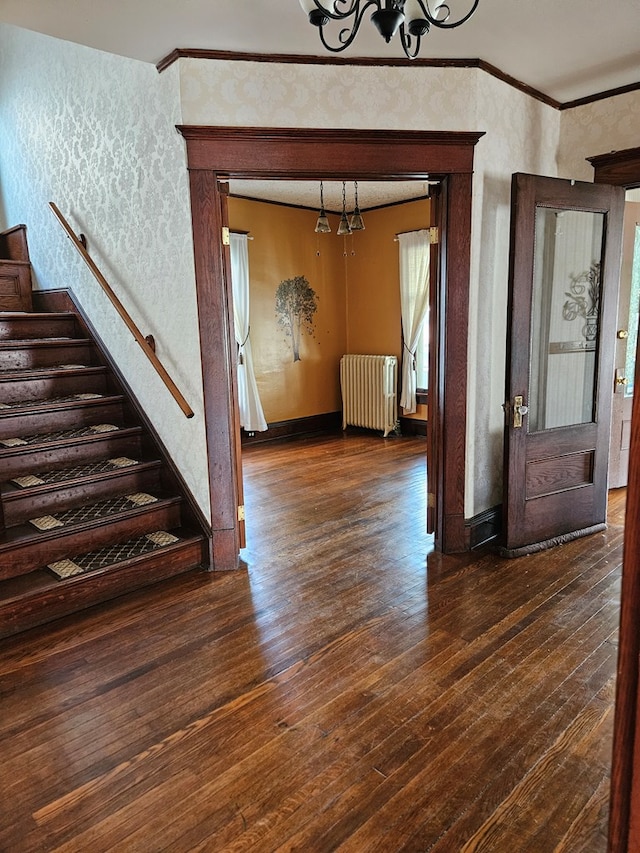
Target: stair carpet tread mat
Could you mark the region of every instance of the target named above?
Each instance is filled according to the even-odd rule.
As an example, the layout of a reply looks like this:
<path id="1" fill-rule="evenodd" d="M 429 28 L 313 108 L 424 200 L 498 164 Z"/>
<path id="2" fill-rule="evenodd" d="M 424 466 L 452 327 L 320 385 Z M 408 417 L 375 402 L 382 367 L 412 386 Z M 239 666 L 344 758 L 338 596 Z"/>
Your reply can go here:
<path id="1" fill-rule="evenodd" d="M 9 482 L 21 488 L 26 488 L 44 485 L 50 485 L 114 471 L 138 465 L 140 461 L 122 456 L 62 469 L 23 475 L 12 478 Z"/>
<path id="2" fill-rule="evenodd" d="M 10 448 L 22 446 L 53 442 L 64 439 L 71 438 L 76 438 L 118 431 L 121 428 L 116 425 L 107 423 L 93 425 L 64 430 L 60 430 L 53 432 L 36 434 L 20 437 L 0 438 L 0 447 Z"/>
<path id="3" fill-rule="evenodd" d="M 64 364 L 58 364 L 42 366 L 16 367 L 12 367 L 0 368 L 0 376 L 6 374 L 14 374 L 27 375 L 33 373 L 39 373 L 60 370 L 83 369 L 88 367 L 90 365 L 80 364 L 66 363 Z"/>
<path id="4" fill-rule="evenodd" d="M 61 397 L 30 400 L 25 401 L 23 400 L 6 403 L 0 403 L 0 410 L 3 410 L 22 407 L 32 407 L 49 405 L 68 402 L 84 401 L 101 398 L 105 395 L 98 393 L 78 393 Z"/>
<path id="5" fill-rule="evenodd" d="M 157 502 L 159 498 L 147 493 L 140 492 L 108 498 L 93 504 L 73 508 L 60 512 L 55 515 L 47 515 L 36 518 L 29 519 L 29 523 L 38 530 L 43 532 L 70 525 L 79 524 L 92 521 Z"/>
<path id="6" fill-rule="evenodd" d="M 157 531 L 119 544 L 107 546 L 95 551 L 50 563 L 46 566 L 58 580 L 61 580 L 117 564 L 173 544 L 180 541 L 179 537 L 165 531 Z"/>

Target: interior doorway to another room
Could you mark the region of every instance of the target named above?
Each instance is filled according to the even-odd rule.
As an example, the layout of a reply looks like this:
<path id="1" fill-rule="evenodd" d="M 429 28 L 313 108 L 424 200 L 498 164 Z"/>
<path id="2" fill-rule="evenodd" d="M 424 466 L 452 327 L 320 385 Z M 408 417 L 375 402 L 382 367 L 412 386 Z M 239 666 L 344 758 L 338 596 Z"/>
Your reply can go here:
<path id="1" fill-rule="evenodd" d="M 435 297 L 438 309 L 430 319 L 437 328 L 429 420 L 432 425 L 433 486 L 437 548 L 452 553 L 469 548 L 464 513 L 466 426 L 466 402 L 472 175 L 474 146 L 482 134 L 429 132 L 180 127 L 187 141 L 203 373 L 212 525 L 212 547 L 215 567 L 232 568 L 237 564 L 240 531 L 238 515 L 241 457 L 237 410 L 233 325 L 230 315 L 230 278 L 228 260 L 221 244 L 210 237 L 229 227 L 227 196 L 220 191 L 220 182 L 237 179 L 261 179 L 316 180 L 328 174 L 339 180 L 426 180 L 432 176 L 442 181 L 442 201 L 438 215 L 441 235 L 440 266 Z"/>

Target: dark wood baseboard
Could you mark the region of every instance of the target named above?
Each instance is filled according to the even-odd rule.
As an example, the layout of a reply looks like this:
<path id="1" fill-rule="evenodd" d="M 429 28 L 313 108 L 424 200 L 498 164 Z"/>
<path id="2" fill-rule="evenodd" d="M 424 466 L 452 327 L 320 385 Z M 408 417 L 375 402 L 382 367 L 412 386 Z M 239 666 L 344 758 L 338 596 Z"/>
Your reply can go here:
<path id="1" fill-rule="evenodd" d="M 250 433 L 242 429 L 241 436 L 242 445 L 262 443 L 277 439 L 292 438 L 321 433 L 333 433 L 340 430 L 342 421 L 342 413 L 340 411 L 326 413 L 284 421 L 269 423 L 267 431 Z"/>
<path id="2" fill-rule="evenodd" d="M 478 514 L 465 522 L 467 530 L 469 546 L 470 550 L 480 547 L 496 539 L 500 536 L 502 529 L 502 505 L 500 504 Z"/>
<path id="3" fill-rule="evenodd" d="M 404 417 L 400 417 L 401 434 L 405 436 L 427 436 L 427 420 Z"/>

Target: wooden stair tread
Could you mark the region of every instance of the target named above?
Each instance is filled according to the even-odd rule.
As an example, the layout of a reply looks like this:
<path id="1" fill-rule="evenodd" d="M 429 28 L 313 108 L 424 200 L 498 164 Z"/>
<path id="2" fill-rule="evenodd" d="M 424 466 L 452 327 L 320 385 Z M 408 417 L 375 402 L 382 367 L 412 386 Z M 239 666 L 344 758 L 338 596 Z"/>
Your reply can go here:
<path id="1" fill-rule="evenodd" d="M 61 579 L 49 570 L 47 566 L 41 566 L 31 572 L 16 577 L 0 580 L 0 610 L 2 605 L 48 589 L 59 590 L 84 578 L 118 570 L 138 564 L 142 565 L 146 562 L 145 558 L 150 554 L 156 555 L 160 552 L 168 554 L 202 542 L 202 536 L 190 530 L 182 528 L 174 528 L 164 532 L 176 537 L 177 541 L 166 545 L 158 545 L 149 549 L 145 548 L 135 554 L 135 543 L 143 540 L 148 543 L 146 536 L 136 537 L 116 547 L 120 549 L 120 558 L 98 565 L 110 550 L 114 555 L 114 546 L 110 546 L 80 555 L 75 555 L 71 559 L 85 562 L 90 560 L 96 564 L 91 570 L 85 570 L 84 574 L 71 575 L 67 578 Z M 188 568 L 199 568 L 197 563 Z M 151 535 L 161 531 L 150 531 Z M 124 556 L 128 549 L 130 556 Z"/>
<path id="2" fill-rule="evenodd" d="M 41 490 L 62 484 L 68 484 L 106 474 L 117 474 L 123 471 L 140 470 L 158 466 L 162 463 L 156 459 L 152 460 L 134 459 L 130 457 L 114 457 L 84 463 L 77 465 L 19 475 L 0 484 L 0 489 L 5 497 L 9 497 L 14 494 L 24 495 L 35 490 Z"/>
<path id="3" fill-rule="evenodd" d="M 23 410 L 52 406 L 57 406 L 63 403 L 85 402 L 89 402 L 104 398 L 107 395 L 97 392 L 86 392 L 84 393 L 72 394 L 60 397 L 46 398 L 40 398 L 26 401 L 24 400 L 6 403 L 0 403 L 0 414 L 18 409 Z"/>
<path id="4" fill-rule="evenodd" d="M 0 552 L 23 544 L 73 534 L 81 530 L 89 530 L 103 524 L 107 519 L 112 521 L 142 514 L 149 510 L 161 509 L 182 502 L 179 496 L 166 496 L 149 495 L 153 500 L 145 500 L 138 503 L 124 494 L 58 512 L 37 517 L 28 522 L 9 527 L 0 536 Z"/>
<path id="5" fill-rule="evenodd" d="M 140 427 L 123 427 L 116 424 L 106 423 L 102 424 L 96 424 L 69 429 L 43 433 L 0 439 L 0 452 L 8 450 L 19 450 L 26 447 L 32 447 L 36 445 L 47 445 L 71 439 L 94 438 L 114 434 L 129 429 L 140 431 Z M 9 442 L 19 442 L 14 444 Z"/>
<path id="6" fill-rule="evenodd" d="M 89 338 L 83 337 L 51 336 L 53 337 L 35 338 L 28 338 L 0 339 L 0 351 L 21 348 L 52 348 L 59 347 L 61 344 L 65 346 L 93 346 L 92 342 Z M 0 313 L 0 320 L 3 318 Z"/>
<path id="7" fill-rule="evenodd" d="M 102 366 L 98 365 L 76 364 L 66 364 L 62 363 L 54 365 L 21 367 L 0 368 L 0 382 L 4 381 L 57 376 L 63 374 L 105 373 L 106 369 Z"/>

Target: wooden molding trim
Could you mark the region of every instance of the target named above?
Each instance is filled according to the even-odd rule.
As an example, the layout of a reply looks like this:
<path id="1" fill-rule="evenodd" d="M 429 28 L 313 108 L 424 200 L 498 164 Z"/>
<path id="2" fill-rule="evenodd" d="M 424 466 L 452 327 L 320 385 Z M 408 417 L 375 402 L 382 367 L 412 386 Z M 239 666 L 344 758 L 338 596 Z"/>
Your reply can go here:
<path id="1" fill-rule="evenodd" d="M 640 82 L 636 82 L 597 93 L 585 97 L 562 103 L 558 106 L 560 110 L 570 109 L 599 101 L 605 99 L 640 90 Z"/>
<path id="2" fill-rule="evenodd" d="M 427 437 L 427 421 L 423 419 L 405 417 L 401 416 L 400 418 L 401 430 L 402 435 L 422 436 Z"/>
<path id="3" fill-rule="evenodd" d="M 227 180 L 232 178 L 269 179 L 275 178 L 316 180 L 334 178 L 340 180 L 391 179 L 416 180 L 458 174 L 472 176 L 474 147 L 485 132 L 368 130 L 336 128 L 271 128 L 181 125 L 176 127 L 186 140 L 188 167 L 192 174 L 197 171 L 216 172 L 216 179 Z"/>
<path id="4" fill-rule="evenodd" d="M 25 262 L 29 264 L 30 260 L 27 239 L 27 226 L 24 224 L 19 224 L 8 229 L 0 233 L 0 259 L 7 260 Z"/>
<path id="5" fill-rule="evenodd" d="M 220 186 L 231 177 L 296 178 L 338 176 L 383 179 L 436 175 L 442 180 L 441 247 L 441 271 L 435 296 L 440 380 L 430 392 L 430 417 L 438 423 L 430 459 L 441 461 L 434 487 L 439 516 L 436 526 L 436 546 L 448 554 L 468 550 L 464 521 L 467 362 L 471 229 L 472 177 L 474 147 L 482 133 L 450 133 L 442 132 L 179 126 L 187 142 L 187 163 L 190 177 L 194 251 L 203 371 L 204 403 L 208 451 L 212 525 L 214 530 L 237 528 L 237 473 L 240 468 L 240 430 L 236 426 L 237 394 L 228 272 L 228 250 L 210 236 L 221 233 L 224 222 L 226 198 Z"/>
<path id="6" fill-rule="evenodd" d="M 640 685 L 638 662 L 640 655 L 640 629 L 638 622 L 640 601 L 640 413 L 634 405 L 631 429 L 631 442 L 625 523 L 619 638 L 609 817 L 608 853 L 627 853 L 638 848 L 640 835 L 640 791 L 638 787 L 640 776 Z M 640 148 L 631 148 L 587 158 L 595 169 L 594 182 L 611 184 L 628 188 L 640 186 Z"/>
<path id="7" fill-rule="evenodd" d="M 566 110 L 640 89 L 640 82 L 634 83 L 600 92 L 567 102 L 561 102 L 508 74 L 497 67 L 479 58 L 418 58 L 411 60 L 401 57 L 394 58 L 354 57 L 340 57 L 333 55 L 279 54 L 268 54 L 187 48 L 176 48 L 156 64 L 157 71 L 161 73 L 181 58 L 199 59 L 223 61 L 243 61 L 267 63 L 294 64 L 370 66 L 393 67 L 477 68 L 537 100 L 557 110 Z"/>
<path id="8" fill-rule="evenodd" d="M 314 434 L 333 433 L 341 429 L 341 421 L 342 415 L 340 411 L 335 411 L 301 418 L 269 423 L 267 431 L 251 433 L 247 432 L 243 429 L 241 435 L 241 441 L 243 446 L 266 443 L 277 439 L 292 438 Z"/>
<path id="9" fill-rule="evenodd" d="M 631 187 L 640 185 L 640 147 L 606 153 L 586 158 L 594 168 L 594 182 L 611 184 L 617 186 Z"/>

